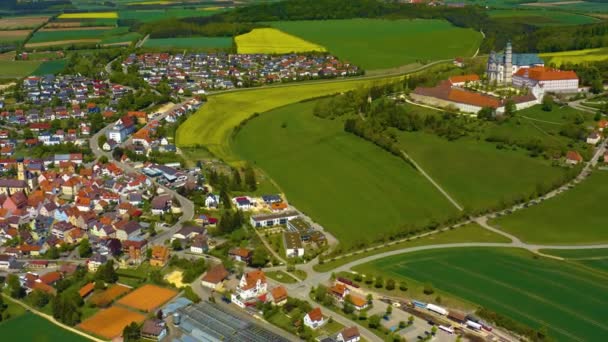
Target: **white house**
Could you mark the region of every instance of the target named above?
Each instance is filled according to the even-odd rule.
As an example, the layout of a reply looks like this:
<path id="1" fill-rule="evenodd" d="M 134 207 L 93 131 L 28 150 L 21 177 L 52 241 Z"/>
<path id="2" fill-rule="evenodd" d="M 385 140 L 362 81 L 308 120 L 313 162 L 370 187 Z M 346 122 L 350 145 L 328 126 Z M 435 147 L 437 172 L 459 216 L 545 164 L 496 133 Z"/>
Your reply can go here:
<path id="1" fill-rule="evenodd" d="M 209 208 L 209 209 L 213 208 L 217 209 L 219 206 L 220 200 L 219 196 L 211 193 L 208 193 L 205 200 L 205 207 Z"/>
<path id="2" fill-rule="evenodd" d="M 587 137 L 586 141 L 587 143 L 592 145 L 596 145 L 600 142 L 601 138 L 601 135 L 597 132 L 593 132 Z"/>
<path id="3" fill-rule="evenodd" d="M 245 196 L 240 196 L 242 197 L 236 197 L 232 199 L 234 205 L 240 210 L 249 210 L 253 208 L 254 207 L 254 203 L 253 202 L 249 197 Z"/>
<path id="4" fill-rule="evenodd" d="M 319 328 L 321 326 L 326 322 L 324 318 L 321 310 L 320 307 L 318 307 L 308 312 L 304 318 L 304 325 L 305 325 L 314 330 L 315 329 Z"/>
<path id="5" fill-rule="evenodd" d="M 267 283 L 265 275 L 262 270 L 255 270 L 245 273 L 242 277 L 236 290 L 236 293 L 232 294 L 232 301 L 239 306 L 243 308 L 247 305 L 247 303 L 260 297 L 267 293 Z"/>
<path id="6" fill-rule="evenodd" d="M 360 341 L 360 334 L 357 328 L 358 327 L 353 326 L 353 327 L 346 328 L 341 331 L 337 336 L 337 341 L 340 342 L 356 342 Z"/>

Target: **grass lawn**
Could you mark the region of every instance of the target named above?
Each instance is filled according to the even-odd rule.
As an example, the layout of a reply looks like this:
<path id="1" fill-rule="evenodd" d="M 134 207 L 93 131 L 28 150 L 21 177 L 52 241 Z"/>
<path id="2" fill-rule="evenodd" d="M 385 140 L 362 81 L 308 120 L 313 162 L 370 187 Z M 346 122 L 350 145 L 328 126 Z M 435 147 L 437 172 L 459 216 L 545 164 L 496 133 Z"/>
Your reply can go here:
<path id="1" fill-rule="evenodd" d="M 578 25 L 594 23 L 599 21 L 599 19 L 584 15 L 583 15 L 561 11 L 552 11 L 543 9 L 533 10 L 498 9 L 489 11 L 490 17 L 508 20 L 511 22 L 522 22 L 531 23 L 538 26 L 567 25 Z"/>
<path id="2" fill-rule="evenodd" d="M 143 46 L 146 48 L 189 48 L 193 49 L 216 48 L 230 48 L 232 45 L 232 38 L 222 37 L 190 37 L 186 38 L 169 38 L 147 39 Z"/>
<path id="3" fill-rule="evenodd" d="M 545 258 L 535 258 L 527 251 L 512 249 L 493 250 L 480 248 L 458 249 L 427 251 L 390 257 L 356 267 L 354 270 L 368 274 L 382 274 L 387 278 L 406 281 L 410 284 L 430 283 L 436 288 L 480 305 L 536 328 L 547 327 L 550 335 L 557 340 L 575 340 L 600 341 L 608 332 L 608 324 L 605 319 L 605 307 L 608 302 L 608 275 L 581 268 L 576 265 Z M 436 294 L 420 298 L 431 302 L 435 298 Z"/>
<path id="4" fill-rule="evenodd" d="M 566 63 L 571 63 L 576 64 L 584 62 L 591 62 L 600 61 L 608 59 L 608 48 L 596 48 L 594 49 L 589 49 L 568 51 L 549 53 L 544 53 L 539 55 L 547 64 L 551 64 L 560 65 Z"/>
<path id="5" fill-rule="evenodd" d="M 325 51 L 324 47 L 310 42 L 290 34 L 271 28 L 257 28 L 248 33 L 240 35 L 235 38 L 238 53 L 255 53 L 278 54 L 317 51 Z"/>
<path id="6" fill-rule="evenodd" d="M 263 113 L 276 108 L 307 99 L 344 92 L 359 87 L 389 80 L 396 80 L 402 77 L 397 77 L 381 80 L 356 80 L 320 81 L 275 87 L 269 87 L 212 95 L 208 97 L 208 102 L 203 106 L 183 124 L 177 130 L 177 145 L 181 148 L 202 145 L 218 158 L 230 163 L 241 161 L 233 152 L 231 146 L 232 133 L 236 127 L 255 113 Z"/>
<path id="7" fill-rule="evenodd" d="M 517 198 L 526 197 L 537 190 L 537 184 L 548 186 L 559 182 L 565 175 L 565 169 L 560 167 L 553 167 L 550 162 L 540 158 L 531 158 L 522 150 L 503 149 L 499 151 L 494 144 L 479 140 L 474 137 L 466 137 L 451 141 L 432 134 L 420 132 L 404 132 L 399 134 L 399 140 L 404 150 L 436 181 L 458 202 L 466 208 L 476 211 L 481 209 L 498 207 L 504 204 L 514 202 Z"/>
<path id="8" fill-rule="evenodd" d="M 595 244 L 608 242 L 608 219 L 605 204 L 608 200 L 608 171 L 596 171 L 583 182 L 572 189 L 551 199 L 545 201 L 540 204 L 494 220 L 492 224 L 519 237 L 526 242 L 548 244 Z"/>
<path id="9" fill-rule="evenodd" d="M 313 266 L 315 271 L 322 272 L 327 272 L 346 264 L 361 258 L 377 254 L 400 249 L 421 246 L 443 244 L 469 242 L 480 242 L 507 243 L 511 241 L 502 235 L 487 230 L 475 223 L 471 223 L 450 230 L 408 241 L 406 241 L 383 247 L 379 247 L 366 251 L 361 251 L 357 254 L 337 259 Z"/>
<path id="10" fill-rule="evenodd" d="M 292 284 L 297 282 L 297 280 L 286 273 L 282 271 L 271 271 L 265 273 L 268 277 L 272 279 L 281 283 Z"/>
<path id="11" fill-rule="evenodd" d="M 543 111 L 540 104 L 517 112 L 517 117 L 497 125 L 493 125 L 484 131 L 484 139 L 489 138 L 494 141 L 498 140 L 503 141 L 516 141 L 520 144 L 538 143 L 552 153 L 564 153 L 569 150 L 573 149 L 579 151 L 585 157 L 590 157 L 592 153 L 592 148 L 582 140 L 575 141 L 559 134 L 565 124 L 574 123 L 577 118 L 583 120 L 582 128 L 593 128 L 597 124 L 593 122 L 593 115 L 588 113 L 582 112 L 568 106 L 560 107 L 554 106 L 553 110 L 549 112 Z"/>
<path id="12" fill-rule="evenodd" d="M 282 21 L 268 23 L 272 26 L 285 32 L 325 47 L 328 51 L 343 60 L 348 61 L 367 70 L 392 68 L 412 63 L 454 58 L 458 56 L 469 57 L 474 55 L 482 40 L 481 34 L 471 29 L 457 28 L 446 21 L 438 20 L 393 20 L 371 19 L 350 19 L 348 20 L 297 21 Z"/>
<path id="13" fill-rule="evenodd" d="M 371 241 L 384 235 L 394 233 L 408 226 L 424 226 L 434 220 L 441 221 L 457 213 L 456 209 L 422 176 L 408 164 L 371 143 L 343 131 L 343 123 L 317 118 L 311 114 L 316 102 L 310 101 L 279 108 L 252 120 L 237 134 L 234 145 L 240 156 L 266 171 L 279 185 L 292 204 L 317 221 L 336 236 L 346 247 L 362 241 Z"/>
<path id="14" fill-rule="evenodd" d="M 0 326 L 0 336 L 7 341 L 24 341 L 47 342 L 59 341 L 66 342 L 84 342 L 90 340 L 64 329 L 32 313 L 28 313 L 1 323 Z"/>
<path id="15" fill-rule="evenodd" d="M 0 63 L 0 78 L 22 78 L 34 73 L 43 62 L 37 61 L 12 61 L 2 60 Z"/>

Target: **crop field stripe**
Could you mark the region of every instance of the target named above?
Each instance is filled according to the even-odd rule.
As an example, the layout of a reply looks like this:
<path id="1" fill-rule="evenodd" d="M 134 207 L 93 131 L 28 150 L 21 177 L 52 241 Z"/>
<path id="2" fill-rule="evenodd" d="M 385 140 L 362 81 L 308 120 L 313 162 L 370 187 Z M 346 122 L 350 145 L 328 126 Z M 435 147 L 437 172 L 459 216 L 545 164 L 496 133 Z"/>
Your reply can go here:
<path id="1" fill-rule="evenodd" d="M 570 314 L 577 317 L 581 318 L 587 322 L 592 324 L 608 332 L 608 326 L 604 325 L 601 323 L 595 320 L 585 316 L 578 312 L 569 309 L 561 305 L 534 294 L 515 286 L 499 281 L 494 278 L 488 277 L 477 272 L 473 272 L 468 269 L 457 266 L 441 261 L 437 263 L 446 267 L 454 269 L 472 276 L 513 290 L 530 298 L 548 305 L 554 307 L 559 310 Z"/>
<path id="2" fill-rule="evenodd" d="M 525 311 L 521 311 L 518 307 L 510 305 L 505 301 L 498 300 L 494 297 L 488 295 L 484 295 L 482 292 L 473 290 L 471 288 L 459 285 L 455 282 L 450 282 L 448 286 L 470 294 L 473 298 L 477 297 L 492 303 L 497 306 L 502 307 L 508 310 L 516 313 L 536 323 L 540 326 L 546 326 L 571 338 L 578 341 L 585 341 L 560 328 L 552 325 L 545 321 L 527 313 Z M 413 279 L 431 279 L 423 282 L 429 282 L 433 284 L 440 283 L 444 283 L 443 279 L 435 277 L 421 270 L 410 269 L 409 270 L 412 276 L 407 277 Z M 395 271 L 390 271 L 395 277 L 402 277 L 401 272 Z M 420 260 L 430 261 L 440 259 L 441 257 L 435 258 L 425 258 Z M 445 292 L 450 292 L 450 290 L 446 288 Z"/>
<path id="3" fill-rule="evenodd" d="M 608 274 L 591 269 L 588 271 L 583 272 L 583 271 L 577 269 L 578 264 L 572 262 L 571 265 L 577 265 L 574 269 L 571 268 L 567 271 L 559 269 L 548 269 L 534 270 L 534 272 L 548 273 L 550 275 L 554 275 L 567 276 L 586 283 L 593 286 L 608 289 Z M 524 267 L 530 265 L 520 265 L 516 267 Z M 590 278 L 601 278 L 596 280 L 593 280 Z M 592 277 L 589 271 L 594 275 Z"/>
<path id="4" fill-rule="evenodd" d="M 590 301 L 596 302 L 599 304 L 608 305 L 608 301 L 596 298 L 593 294 L 585 293 L 581 293 L 574 288 L 567 286 L 562 283 L 554 281 L 543 275 L 541 275 L 542 270 L 525 270 L 523 269 L 530 265 L 520 264 L 522 263 L 516 265 L 508 261 L 502 261 L 502 263 L 506 268 L 511 270 L 515 274 L 519 274 L 524 275 L 524 279 L 527 281 L 536 281 L 539 283 L 547 283 L 557 288 L 559 288 L 566 293 L 567 292 L 572 292 L 573 295 L 577 295 L 582 297 Z M 568 275 L 570 274 L 565 274 L 560 271 L 556 271 L 557 274 L 564 275 Z"/>
<path id="5" fill-rule="evenodd" d="M 429 252 L 417 252 L 411 255 L 389 257 L 355 267 L 355 270 L 363 273 L 378 274 L 399 279 L 405 278 L 421 283 L 430 282 L 443 292 L 452 293 L 468 301 L 479 304 L 538 328 L 544 325 L 549 326 L 551 334 L 559 340 L 597 340 L 601 336 L 605 336 L 608 329 L 601 310 L 607 305 L 596 305 L 600 301 L 606 301 L 606 292 L 603 286 L 599 287 L 595 283 L 582 282 L 577 278 L 586 273 L 591 280 L 601 279 L 596 272 L 588 272 L 573 263 L 566 263 L 545 258 L 533 259 L 533 254 L 517 249 L 492 250 L 485 248 L 464 248 L 458 251 L 440 250 Z M 563 279 L 563 284 L 571 284 L 576 291 L 564 292 L 561 287 L 554 286 L 556 279 Z M 526 273 L 533 272 L 536 267 L 537 277 L 531 277 Z M 517 266 L 519 262 L 521 270 L 513 272 L 512 268 Z M 558 274 L 553 274 L 552 270 L 559 270 Z M 546 280 L 540 278 L 546 273 Z M 581 314 L 578 310 L 588 310 Z M 599 299 L 590 297 L 595 294 Z M 505 261 L 510 261 L 505 268 Z M 407 266 L 403 267 L 403 260 Z M 474 261 L 478 261 L 476 267 Z"/>

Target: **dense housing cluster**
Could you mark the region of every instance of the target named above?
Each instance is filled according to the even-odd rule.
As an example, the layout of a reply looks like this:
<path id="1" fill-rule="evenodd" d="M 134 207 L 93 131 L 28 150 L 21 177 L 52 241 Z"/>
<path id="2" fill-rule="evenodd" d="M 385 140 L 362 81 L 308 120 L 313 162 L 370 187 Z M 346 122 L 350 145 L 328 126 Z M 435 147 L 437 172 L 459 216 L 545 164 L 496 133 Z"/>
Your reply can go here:
<path id="1" fill-rule="evenodd" d="M 222 54 L 194 53 L 186 54 L 150 53 L 141 55 L 130 55 L 122 64 L 127 67 L 134 65 L 138 66 L 140 75 L 151 85 L 155 86 L 164 80 L 168 82 L 173 91 L 180 93 L 187 91 L 204 93 L 205 90 L 226 89 L 256 86 L 281 82 L 288 82 L 324 78 L 329 78 L 353 76 L 361 74 L 360 68 L 349 63 L 340 61 L 334 56 L 322 54 L 299 55 L 295 54 L 282 55 L 248 54 Z"/>

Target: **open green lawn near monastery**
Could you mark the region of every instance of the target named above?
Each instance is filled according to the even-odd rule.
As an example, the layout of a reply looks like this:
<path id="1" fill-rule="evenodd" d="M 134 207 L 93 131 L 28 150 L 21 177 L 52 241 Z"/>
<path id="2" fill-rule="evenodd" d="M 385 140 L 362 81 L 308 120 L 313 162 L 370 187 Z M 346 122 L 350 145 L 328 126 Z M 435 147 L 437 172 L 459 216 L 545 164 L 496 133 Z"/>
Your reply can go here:
<path id="1" fill-rule="evenodd" d="M 370 19 L 350 19 L 346 20 L 302 21 L 284 21 L 267 23 L 285 32 L 322 46 L 342 60 L 351 62 L 367 70 L 392 68 L 413 63 L 455 58 L 459 56 L 469 57 L 474 55 L 482 40 L 481 34 L 473 30 L 455 27 L 446 21 L 436 20 L 392 20 Z"/>
<path id="2" fill-rule="evenodd" d="M 591 244 L 608 243 L 608 216 L 606 212 L 606 204 L 608 200 L 608 171 L 597 170 L 583 182 L 572 189 L 551 199 L 545 201 L 540 204 L 497 219 L 492 221 L 493 225 L 517 236 L 526 242 L 542 244 Z"/>
<path id="3" fill-rule="evenodd" d="M 472 137 L 467 137 L 452 141 L 430 134 L 419 132 L 404 132 L 399 135 L 399 140 L 404 149 L 413 159 L 459 203 L 466 208 L 474 210 L 497 207 L 510 203 L 519 198 L 526 198 L 537 190 L 537 184 L 542 184 L 546 188 L 559 184 L 565 175 L 565 169 L 551 166 L 550 162 L 540 158 L 530 158 L 525 151 L 506 149 L 498 150 L 495 145 Z"/>
<path id="4" fill-rule="evenodd" d="M 217 157 L 231 163 L 240 162 L 239 158 L 235 156 L 230 146 L 232 133 L 236 127 L 255 113 L 263 113 L 276 108 L 307 99 L 334 94 L 381 82 L 395 81 L 403 77 L 393 77 L 395 78 L 342 80 L 318 81 L 282 86 L 242 90 L 209 96 L 207 102 L 183 124 L 178 128 L 176 141 L 178 146 L 183 147 L 200 145 L 204 146 Z"/>
<path id="5" fill-rule="evenodd" d="M 608 333 L 608 323 L 605 318 L 605 309 L 608 304 L 608 275 L 572 264 L 545 258 L 533 258 L 533 254 L 523 250 L 510 249 L 458 248 L 454 249 L 427 251 L 389 257 L 356 267 L 354 271 L 376 275 L 381 274 L 386 279 L 404 280 L 411 284 L 412 280 L 423 283 L 431 283 L 434 288 L 444 291 L 507 316 L 536 328 L 547 326 L 550 336 L 560 341 L 602 341 Z M 433 301 L 435 294 L 425 300 Z"/>
<path id="6" fill-rule="evenodd" d="M 34 314 L 29 312 L 17 317 L 9 320 L 0 324 L 0 335 L 4 341 L 21 341 L 44 342 L 53 342 L 57 341 L 68 342 L 85 342 L 89 340 L 81 336 L 61 328 Z"/>
<path id="7" fill-rule="evenodd" d="M 311 115 L 315 102 L 306 102 L 276 109 L 250 121 L 236 136 L 234 146 L 240 156 L 266 171 L 279 185 L 286 194 L 292 204 L 328 229 L 346 247 L 360 241 L 370 241 L 385 234 L 396 232 L 399 228 L 408 225 L 423 226 L 433 220 L 440 221 L 456 214 L 456 209 L 423 177 L 407 163 L 372 144 L 353 135 L 343 132 L 343 122 L 320 119 Z"/>

